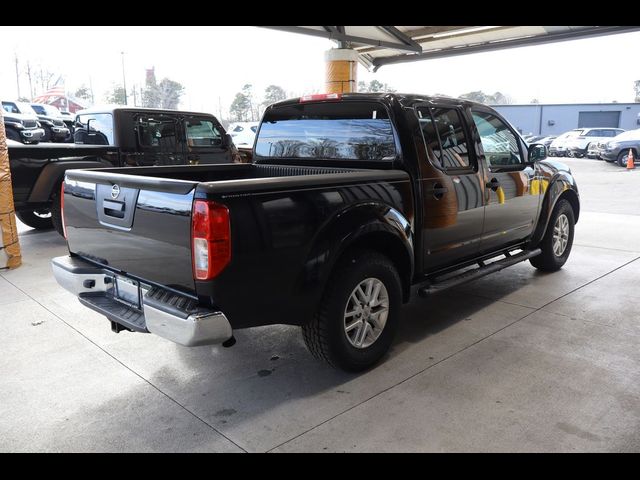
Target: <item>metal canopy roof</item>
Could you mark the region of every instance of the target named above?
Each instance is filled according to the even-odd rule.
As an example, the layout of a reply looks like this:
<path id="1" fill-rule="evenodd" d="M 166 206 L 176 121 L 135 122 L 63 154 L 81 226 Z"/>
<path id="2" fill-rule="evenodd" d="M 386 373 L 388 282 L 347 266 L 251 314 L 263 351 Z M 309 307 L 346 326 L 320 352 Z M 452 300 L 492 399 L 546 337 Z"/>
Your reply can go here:
<path id="1" fill-rule="evenodd" d="M 375 71 L 383 65 L 459 55 L 538 44 L 635 31 L 640 30 L 640 26 L 266 26 L 272 29 L 327 38 L 336 41 L 340 47 L 352 48 L 358 52 L 360 61 L 363 65 Z"/>

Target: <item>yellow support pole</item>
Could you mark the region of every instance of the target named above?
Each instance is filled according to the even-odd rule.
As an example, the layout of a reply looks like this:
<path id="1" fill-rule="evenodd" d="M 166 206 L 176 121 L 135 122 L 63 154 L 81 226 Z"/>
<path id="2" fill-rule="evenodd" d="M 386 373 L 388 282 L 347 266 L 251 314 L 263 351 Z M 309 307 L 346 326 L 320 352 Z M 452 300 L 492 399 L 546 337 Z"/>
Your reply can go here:
<path id="1" fill-rule="evenodd" d="M 14 268 L 18 267 L 22 261 L 16 222 L 12 188 L 10 167 L 4 122 L 0 108 L 0 270 Z"/>
<path id="2" fill-rule="evenodd" d="M 357 69 L 358 55 L 354 50 L 348 49 L 332 49 L 325 52 L 326 72 L 326 79 L 325 81 L 326 93 L 348 93 L 357 91 Z"/>

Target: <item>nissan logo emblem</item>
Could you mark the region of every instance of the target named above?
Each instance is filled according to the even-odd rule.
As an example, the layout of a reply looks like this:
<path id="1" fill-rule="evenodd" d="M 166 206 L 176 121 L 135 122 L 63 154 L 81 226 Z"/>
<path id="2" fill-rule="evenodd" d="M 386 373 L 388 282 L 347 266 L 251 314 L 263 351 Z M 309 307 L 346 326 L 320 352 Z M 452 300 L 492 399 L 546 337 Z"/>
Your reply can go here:
<path id="1" fill-rule="evenodd" d="M 120 194 L 120 187 L 116 184 L 112 186 L 111 192 L 111 196 L 114 200 L 118 198 Z"/>

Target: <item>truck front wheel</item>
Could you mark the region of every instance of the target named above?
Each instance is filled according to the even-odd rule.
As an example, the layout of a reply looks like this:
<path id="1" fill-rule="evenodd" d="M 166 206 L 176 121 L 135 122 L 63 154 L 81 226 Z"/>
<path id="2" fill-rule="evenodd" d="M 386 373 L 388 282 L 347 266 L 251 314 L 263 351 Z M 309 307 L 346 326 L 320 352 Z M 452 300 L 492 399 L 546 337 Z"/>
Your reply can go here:
<path id="1" fill-rule="evenodd" d="M 541 254 L 530 259 L 530 263 L 539 270 L 551 272 L 559 270 L 566 262 L 570 253 L 574 236 L 575 222 L 575 217 L 573 209 L 571 205 L 567 200 L 561 199 L 557 203 L 554 209 L 544 237 L 538 246 L 543 250 Z"/>
<path id="2" fill-rule="evenodd" d="M 362 371 L 372 366 L 380 360 L 388 350 L 392 342 L 397 325 L 402 296 L 400 278 L 393 263 L 385 256 L 373 251 L 352 251 L 343 256 L 330 279 L 318 311 L 312 320 L 302 327 L 305 344 L 314 356 L 329 363 L 332 367 L 350 371 Z"/>

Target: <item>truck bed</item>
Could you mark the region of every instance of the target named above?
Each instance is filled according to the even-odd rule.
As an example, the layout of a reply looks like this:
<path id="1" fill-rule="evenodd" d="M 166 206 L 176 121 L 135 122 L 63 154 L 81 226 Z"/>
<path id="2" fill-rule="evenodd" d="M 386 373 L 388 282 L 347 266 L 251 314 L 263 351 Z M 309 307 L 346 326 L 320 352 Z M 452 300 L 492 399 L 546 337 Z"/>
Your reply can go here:
<path id="1" fill-rule="evenodd" d="M 292 282 L 300 280 L 301 271 L 321 229 L 343 210 L 359 202 L 370 202 L 377 199 L 401 211 L 412 211 L 409 176 L 405 171 L 256 164 L 228 164 L 222 165 L 143 167 L 68 171 L 65 184 L 64 215 L 70 252 L 115 272 L 195 299 L 202 298 L 232 299 L 228 304 L 243 305 L 236 297 L 246 295 L 242 288 L 260 288 L 266 292 L 275 288 L 294 289 Z M 232 247 L 232 262 L 213 283 L 194 281 L 191 253 L 191 213 L 194 199 L 212 200 L 227 206 L 230 213 Z M 274 271 L 287 278 L 288 285 L 274 283 Z M 279 305 L 270 309 L 276 314 L 285 306 Z M 114 198 L 113 185 L 118 185 L 119 194 Z"/>

